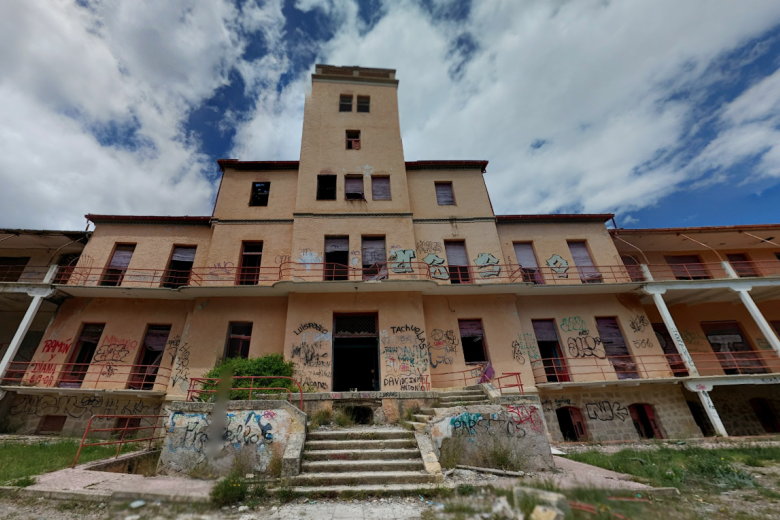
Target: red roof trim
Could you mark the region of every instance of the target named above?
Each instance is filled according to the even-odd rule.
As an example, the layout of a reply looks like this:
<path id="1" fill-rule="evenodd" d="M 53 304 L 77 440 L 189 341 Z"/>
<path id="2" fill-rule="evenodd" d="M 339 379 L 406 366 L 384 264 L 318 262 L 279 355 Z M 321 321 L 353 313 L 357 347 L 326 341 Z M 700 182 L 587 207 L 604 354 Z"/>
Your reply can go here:
<path id="1" fill-rule="evenodd" d="M 605 222 L 615 217 L 614 214 L 538 214 L 534 215 L 496 215 L 497 223 L 513 221 L 596 221 Z"/>
<path id="2" fill-rule="evenodd" d="M 178 223 L 201 224 L 209 224 L 212 217 L 208 216 L 143 216 L 121 215 L 102 215 L 88 214 L 84 216 L 93 223 L 104 222 L 120 222 L 153 223 Z"/>
<path id="3" fill-rule="evenodd" d="M 298 170 L 299 166 L 299 161 L 241 161 L 237 159 L 218 159 L 217 162 L 222 172 L 224 172 L 225 168 L 230 168 L 238 170 L 268 171 L 289 170 Z"/>
<path id="4" fill-rule="evenodd" d="M 405 162 L 406 170 L 443 169 L 480 169 L 482 173 L 486 173 L 486 168 L 488 164 L 488 160 L 429 160 L 425 161 L 413 161 Z"/>

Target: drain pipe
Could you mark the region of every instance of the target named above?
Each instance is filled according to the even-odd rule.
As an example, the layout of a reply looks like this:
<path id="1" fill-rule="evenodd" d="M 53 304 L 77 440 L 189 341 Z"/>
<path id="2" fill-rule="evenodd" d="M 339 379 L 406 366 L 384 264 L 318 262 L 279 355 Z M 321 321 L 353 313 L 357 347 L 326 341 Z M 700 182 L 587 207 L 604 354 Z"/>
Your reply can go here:
<path id="1" fill-rule="evenodd" d="M 768 239 L 765 239 L 752 234 L 744 231 L 740 231 L 739 233 L 742 233 L 759 240 L 762 242 L 768 243 L 778 247 L 780 247 L 780 244 L 778 244 Z"/>
<path id="2" fill-rule="evenodd" d="M 740 277 L 736 273 L 732 267 L 728 262 L 724 261 L 720 254 L 713 248 L 701 242 L 691 238 L 681 233 L 677 233 L 677 235 L 694 242 L 702 246 L 711 250 L 716 254 L 720 261 L 721 266 L 729 277 L 735 279 Z"/>
<path id="3" fill-rule="evenodd" d="M 622 242 L 639 251 L 644 258 L 646 264 L 640 264 L 640 268 L 647 281 L 653 281 L 652 275 L 649 269 L 649 260 L 641 249 L 618 236 L 617 230 L 615 230 L 613 237 Z"/>

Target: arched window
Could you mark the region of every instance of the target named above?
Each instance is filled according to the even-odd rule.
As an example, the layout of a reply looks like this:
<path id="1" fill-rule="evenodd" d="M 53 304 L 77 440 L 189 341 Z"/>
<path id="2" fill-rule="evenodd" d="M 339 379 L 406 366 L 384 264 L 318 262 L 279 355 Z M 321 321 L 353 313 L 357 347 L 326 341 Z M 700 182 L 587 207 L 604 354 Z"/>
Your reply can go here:
<path id="1" fill-rule="evenodd" d="M 651 405 L 643 403 L 632 404 L 628 408 L 629 412 L 637 432 L 642 439 L 662 439 L 664 438 Z"/>
<path id="2" fill-rule="evenodd" d="M 621 255 L 621 259 L 632 281 L 637 282 L 641 282 L 645 280 L 644 275 L 640 266 L 640 262 L 632 255 Z"/>
<path id="3" fill-rule="evenodd" d="M 587 441 L 587 433 L 580 409 L 575 407 L 568 406 L 556 409 L 556 413 L 559 425 L 564 441 L 572 442 Z"/>

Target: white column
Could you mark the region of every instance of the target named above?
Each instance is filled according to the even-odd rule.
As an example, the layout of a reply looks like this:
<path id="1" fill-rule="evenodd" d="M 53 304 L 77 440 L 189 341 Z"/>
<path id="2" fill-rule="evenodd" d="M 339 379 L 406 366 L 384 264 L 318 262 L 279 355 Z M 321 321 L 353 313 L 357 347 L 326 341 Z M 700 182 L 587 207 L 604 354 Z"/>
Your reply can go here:
<path id="1" fill-rule="evenodd" d="M 650 270 L 649 269 L 648 265 L 644 264 L 640 264 L 640 268 L 645 278 L 645 281 L 650 282 L 654 281 L 654 279 Z"/>
<path id="2" fill-rule="evenodd" d="M 764 336 L 776 352 L 780 355 L 780 343 L 771 326 L 767 321 L 757 306 L 748 292 L 750 289 L 731 289 L 738 293 L 743 304 L 747 309 L 758 326 Z"/>
<path id="3" fill-rule="evenodd" d="M 2 380 L 9 365 L 17 353 L 26 334 L 30 327 L 33 320 L 43 301 L 43 296 L 34 296 L 7 350 L 0 364 L 0 381 Z"/>
<path id="4" fill-rule="evenodd" d="M 684 342 L 675 324 L 662 296 L 663 292 L 654 291 L 650 293 L 658 310 L 669 333 L 673 340 L 678 351 L 682 357 L 690 376 L 694 377 L 699 375 L 697 370 Z"/>
<path id="5" fill-rule="evenodd" d="M 708 417 L 717 434 L 723 437 L 728 437 L 728 434 L 720 418 L 716 408 L 707 391 L 698 391 L 697 393 Z"/>

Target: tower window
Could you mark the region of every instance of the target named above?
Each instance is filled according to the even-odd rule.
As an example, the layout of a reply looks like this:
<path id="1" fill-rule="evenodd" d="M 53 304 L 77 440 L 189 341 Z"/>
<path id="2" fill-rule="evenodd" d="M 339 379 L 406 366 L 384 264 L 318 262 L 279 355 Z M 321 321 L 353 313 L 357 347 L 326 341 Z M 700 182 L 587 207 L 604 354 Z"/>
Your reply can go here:
<path id="1" fill-rule="evenodd" d="M 357 112 L 361 112 L 366 113 L 370 112 L 370 97 L 366 96 L 357 96 Z"/>
<path id="2" fill-rule="evenodd" d="M 352 102 L 353 96 L 349 95 L 340 95 L 339 112 L 352 112 Z"/>
<path id="3" fill-rule="evenodd" d="M 336 189 L 337 175 L 318 175 L 317 194 L 317 200 L 336 200 Z"/>
<path id="4" fill-rule="evenodd" d="M 252 193 L 250 201 L 250 206 L 267 206 L 269 197 L 270 187 L 270 182 L 255 182 L 252 186 Z"/>
<path id="5" fill-rule="evenodd" d="M 346 130 L 346 149 L 359 150 L 361 146 L 360 139 L 360 131 L 351 130 Z"/>
<path id="6" fill-rule="evenodd" d="M 452 182 L 435 182 L 435 188 L 438 205 L 455 205 L 453 191 Z"/>
<path id="7" fill-rule="evenodd" d="M 348 200 L 363 200 L 365 199 L 364 195 L 363 176 L 351 176 L 345 178 L 345 198 Z"/>

